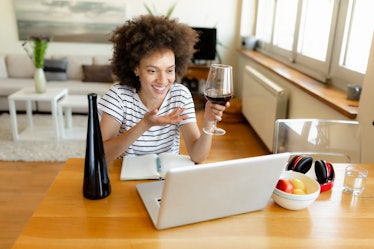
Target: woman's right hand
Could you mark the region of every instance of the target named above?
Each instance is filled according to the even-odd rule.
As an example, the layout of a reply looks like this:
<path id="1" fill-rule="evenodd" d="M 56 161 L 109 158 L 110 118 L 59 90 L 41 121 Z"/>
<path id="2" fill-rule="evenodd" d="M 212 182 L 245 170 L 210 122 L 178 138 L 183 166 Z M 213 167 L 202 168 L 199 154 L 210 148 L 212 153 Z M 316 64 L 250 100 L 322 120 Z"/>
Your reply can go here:
<path id="1" fill-rule="evenodd" d="M 230 102 L 226 102 L 225 106 L 218 104 L 213 104 L 212 102 L 208 101 L 207 101 L 205 106 L 205 110 L 204 117 L 205 121 L 210 122 L 217 120 L 215 121 L 221 121 L 222 119 L 223 112 L 230 106 Z"/>

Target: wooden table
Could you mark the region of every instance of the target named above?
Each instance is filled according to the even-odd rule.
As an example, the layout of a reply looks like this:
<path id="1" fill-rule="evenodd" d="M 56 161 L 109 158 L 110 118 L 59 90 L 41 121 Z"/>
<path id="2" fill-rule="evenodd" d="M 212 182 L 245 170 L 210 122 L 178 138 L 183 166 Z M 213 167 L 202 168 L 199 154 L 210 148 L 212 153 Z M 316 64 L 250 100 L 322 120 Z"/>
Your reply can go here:
<path id="1" fill-rule="evenodd" d="M 105 199 L 95 201 L 84 199 L 82 192 L 84 159 L 69 159 L 56 178 L 50 189 L 15 244 L 14 249 L 25 248 L 29 249 L 38 248 L 142 248 L 297 248 L 374 248 L 374 164 L 363 166 L 369 169 L 369 176 L 366 183 L 366 189 L 363 195 L 356 199 L 346 193 L 342 192 L 343 174 L 346 164 L 335 164 L 336 176 L 335 185 L 332 191 L 325 192 L 320 195 L 316 202 L 306 209 L 297 211 L 292 211 L 281 208 L 271 201 L 265 210 L 159 231 L 154 228 L 144 207 L 138 195 L 135 187 L 140 181 L 119 181 L 121 161 L 115 161 L 109 165 L 109 169 L 112 187 L 112 194 Z"/>

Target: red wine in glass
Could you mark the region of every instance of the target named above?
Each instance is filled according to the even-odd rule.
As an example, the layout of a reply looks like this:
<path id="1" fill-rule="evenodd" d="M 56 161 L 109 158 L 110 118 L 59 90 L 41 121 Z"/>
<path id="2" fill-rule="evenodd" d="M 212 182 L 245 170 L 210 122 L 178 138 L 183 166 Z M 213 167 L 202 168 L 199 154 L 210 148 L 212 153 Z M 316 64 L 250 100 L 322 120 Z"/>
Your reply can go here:
<path id="1" fill-rule="evenodd" d="M 205 94 L 205 98 L 209 101 L 215 104 L 219 104 L 225 106 L 225 104 L 231 100 L 232 96 L 232 94 L 229 94 L 219 95 L 215 93 L 212 94 L 212 92 L 216 92 L 216 90 L 212 89 L 208 90 L 207 90 Z"/>
<path id="2" fill-rule="evenodd" d="M 232 98 L 233 94 L 232 68 L 232 67 L 228 65 L 218 64 L 212 64 L 210 68 L 207 80 L 205 84 L 204 95 L 207 100 L 214 104 L 225 105 Z M 211 135 L 224 135 L 226 132 L 222 129 L 217 127 L 216 124 L 217 120 L 214 120 L 214 123 L 212 127 L 208 128 L 207 127 L 203 128 L 204 133 Z"/>

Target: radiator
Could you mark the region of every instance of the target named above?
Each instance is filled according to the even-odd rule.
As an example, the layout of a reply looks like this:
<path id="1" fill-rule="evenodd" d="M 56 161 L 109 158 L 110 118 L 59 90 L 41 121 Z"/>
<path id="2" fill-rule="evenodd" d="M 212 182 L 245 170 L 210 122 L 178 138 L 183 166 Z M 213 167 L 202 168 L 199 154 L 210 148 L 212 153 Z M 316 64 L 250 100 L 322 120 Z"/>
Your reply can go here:
<path id="1" fill-rule="evenodd" d="M 242 96 L 243 96 L 242 103 L 242 112 L 249 123 L 271 152 L 273 149 L 273 145 L 274 125 L 276 120 L 282 118 L 286 118 L 287 112 L 288 95 L 287 91 L 275 83 L 257 70 L 250 66 L 245 66 L 243 89 Z"/>

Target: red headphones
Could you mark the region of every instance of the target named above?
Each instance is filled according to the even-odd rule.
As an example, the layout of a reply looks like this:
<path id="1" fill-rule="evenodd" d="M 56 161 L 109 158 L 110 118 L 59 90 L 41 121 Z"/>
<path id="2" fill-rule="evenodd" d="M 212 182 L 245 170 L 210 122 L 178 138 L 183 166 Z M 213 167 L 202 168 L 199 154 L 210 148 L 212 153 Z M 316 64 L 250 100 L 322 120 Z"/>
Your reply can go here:
<path id="1" fill-rule="evenodd" d="M 320 192 L 323 192 L 331 189 L 333 186 L 335 175 L 334 169 L 332 164 L 323 160 L 317 160 L 314 165 L 315 169 L 315 174 L 317 178 L 317 180 L 320 184 L 321 188 Z M 299 172 L 304 174 L 308 172 L 312 166 L 313 162 L 313 158 L 308 156 L 298 155 L 292 158 L 287 165 L 287 170 L 291 170 Z"/>

